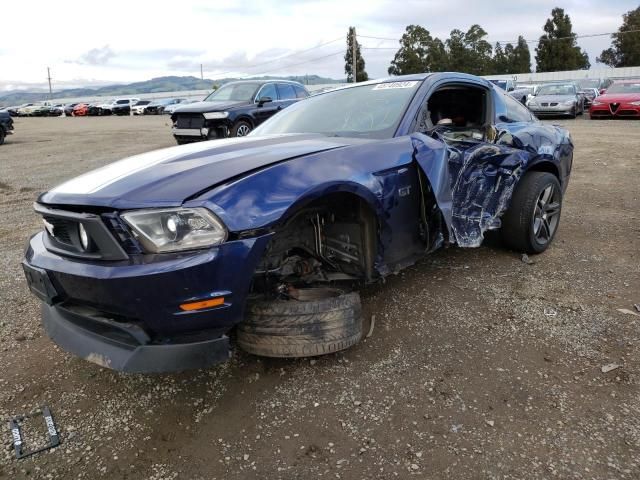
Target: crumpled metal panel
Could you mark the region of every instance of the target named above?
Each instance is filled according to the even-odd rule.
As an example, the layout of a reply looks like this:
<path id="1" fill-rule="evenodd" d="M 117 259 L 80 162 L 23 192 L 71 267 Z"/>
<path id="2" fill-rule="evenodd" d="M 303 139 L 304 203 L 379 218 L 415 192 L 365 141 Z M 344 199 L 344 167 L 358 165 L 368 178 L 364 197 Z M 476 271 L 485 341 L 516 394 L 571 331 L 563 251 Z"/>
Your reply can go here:
<path id="1" fill-rule="evenodd" d="M 529 153 L 498 145 L 461 143 L 449 145 L 449 167 L 453 200 L 453 213 L 450 227 L 456 243 L 463 247 L 477 247 L 481 245 L 486 231 L 500 228 L 501 224 L 500 218 L 506 211 L 510 203 L 514 190 L 530 158 Z"/>

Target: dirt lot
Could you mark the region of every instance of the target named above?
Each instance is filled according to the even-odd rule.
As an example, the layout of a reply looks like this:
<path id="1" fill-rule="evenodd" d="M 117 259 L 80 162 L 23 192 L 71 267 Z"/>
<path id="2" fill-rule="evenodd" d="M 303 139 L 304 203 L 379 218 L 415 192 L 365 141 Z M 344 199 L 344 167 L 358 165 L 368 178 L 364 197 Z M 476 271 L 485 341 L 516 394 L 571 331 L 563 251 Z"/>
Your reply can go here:
<path id="1" fill-rule="evenodd" d="M 0 300 L 0 410 L 1 426 L 0 478 L 219 479 L 399 478 L 506 479 L 539 478 L 640 479 L 640 316 L 618 312 L 640 302 L 640 122 L 566 120 L 576 145 L 574 168 L 558 236 L 550 250 L 526 265 L 517 254 L 493 245 L 471 250 L 451 249 L 438 252 L 407 271 L 363 292 L 364 306 L 377 317 L 373 336 L 346 352 L 310 360 L 264 360 L 236 351 L 231 362 L 206 371 L 159 376 L 137 376 L 114 373 L 66 354 L 49 342 L 39 325 L 39 304 L 27 291 L 19 263 L 27 237 L 42 227 L 31 206 L 38 193 L 72 176 L 134 153 L 172 145 L 167 117 L 16 119 L 16 132 L 0 150 Z M 10 434 L 4 419 L 49 404 L 62 433 L 61 447 L 19 462 L 13 457 Z M 614 363 L 620 367 L 604 374 L 600 367 Z"/>

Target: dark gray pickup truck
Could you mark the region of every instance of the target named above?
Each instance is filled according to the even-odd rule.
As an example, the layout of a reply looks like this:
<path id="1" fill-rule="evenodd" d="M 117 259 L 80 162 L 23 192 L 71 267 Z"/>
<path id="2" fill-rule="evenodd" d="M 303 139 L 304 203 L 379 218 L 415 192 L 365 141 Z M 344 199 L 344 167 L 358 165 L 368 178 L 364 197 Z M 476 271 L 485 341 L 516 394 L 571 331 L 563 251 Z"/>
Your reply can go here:
<path id="1" fill-rule="evenodd" d="M 2 145 L 7 135 L 13 134 L 13 120 L 10 115 L 8 111 L 0 110 L 0 145 Z"/>

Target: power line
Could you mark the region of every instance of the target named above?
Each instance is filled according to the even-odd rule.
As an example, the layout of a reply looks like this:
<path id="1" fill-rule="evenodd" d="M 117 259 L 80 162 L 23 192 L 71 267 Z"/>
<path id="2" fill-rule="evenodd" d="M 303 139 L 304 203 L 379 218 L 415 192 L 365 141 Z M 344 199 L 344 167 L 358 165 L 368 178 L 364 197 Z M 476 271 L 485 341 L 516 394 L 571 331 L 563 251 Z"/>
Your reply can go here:
<path id="1" fill-rule="evenodd" d="M 340 37 L 329 41 L 306 49 L 294 52 L 266 61 L 250 65 L 251 66 L 243 65 L 238 65 L 226 66 L 226 68 L 230 68 L 251 69 L 261 66 L 276 62 L 290 57 L 299 55 L 325 46 L 336 42 L 343 39 Z M 233 70 L 214 74 L 218 77 L 222 75 L 230 74 L 236 72 Z"/>
<path id="2" fill-rule="evenodd" d="M 340 54 L 344 54 L 343 50 L 335 52 L 329 54 L 318 57 L 301 62 L 282 66 L 275 69 L 260 72 L 256 72 L 244 75 L 238 78 L 245 78 L 253 76 L 261 75 L 293 67 L 305 64 L 310 63 Z"/>
<path id="3" fill-rule="evenodd" d="M 630 30 L 613 32 L 579 35 L 554 38 L 545 38 L 541 37 L 537 39 L 525 39 L 525 43 L 536 43 L 541 41 L 545 41 L 574 39 L 591 38 L 605 36 L 618 35 L 630 33 L 636 33 L 640 32 L 640 29 Z M 360 34 L 358 37 L 378 40 L 398 42 L 404 34 L 401 35 L 397 38 L 382 37 L 365 35 Z M 498 43 L 502 44 L 511 43 L 517 43 L 519 40 L 514 40 L 506 41 L 501 40 L 497 41 L 488 41 L 491 43 Z"/>

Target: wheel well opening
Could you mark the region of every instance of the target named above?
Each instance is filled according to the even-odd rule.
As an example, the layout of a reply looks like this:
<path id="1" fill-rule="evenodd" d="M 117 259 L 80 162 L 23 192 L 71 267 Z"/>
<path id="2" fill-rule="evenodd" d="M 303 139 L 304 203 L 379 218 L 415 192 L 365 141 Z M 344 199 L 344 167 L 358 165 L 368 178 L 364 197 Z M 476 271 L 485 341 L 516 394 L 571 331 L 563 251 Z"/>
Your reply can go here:
<path id="1" fill-rule="evenodd" d="M 534 171 L 552 173 L 560 182 L 560 176 L 558 168 L 554 164 L 550 162 L 541 162 L 536 164 L 535 164 L 528 169 L 528 171 Z"/>
<path id="2" fill-rule="evenodd" d="M 283 293 L 288 288 L 320 284 L 359 283 L 371 281 L 374 275 L 373 267 L 377 246 L 377 223 L 376 216 L 364 199 L 354 194 L 341 192 L 327 195 L 306 204 L 274 228 L 274 233 L 254 274 L 252 289 L 253 293 Z"/>

